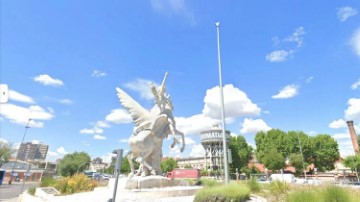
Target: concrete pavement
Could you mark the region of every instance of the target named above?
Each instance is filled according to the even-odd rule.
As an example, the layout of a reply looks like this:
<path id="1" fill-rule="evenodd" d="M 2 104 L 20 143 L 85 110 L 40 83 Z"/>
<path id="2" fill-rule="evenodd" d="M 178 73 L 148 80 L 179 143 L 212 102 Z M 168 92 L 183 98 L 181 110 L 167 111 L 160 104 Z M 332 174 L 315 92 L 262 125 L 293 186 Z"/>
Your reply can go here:
<path id="1" fill-rule="evenodd" d="M 0 200 L 1 202 L 6 201 L 16 201 L 18 197 L 21 192 L 23 184 L 22 182 L 12 182 L 11 186 L 7 183 L 3 183 L 0 187 Z M 24 190 L 26 190 L 33 187 L 38 187 L 40 183 L 36 182 L 25 182 L 23 189 Z"/>

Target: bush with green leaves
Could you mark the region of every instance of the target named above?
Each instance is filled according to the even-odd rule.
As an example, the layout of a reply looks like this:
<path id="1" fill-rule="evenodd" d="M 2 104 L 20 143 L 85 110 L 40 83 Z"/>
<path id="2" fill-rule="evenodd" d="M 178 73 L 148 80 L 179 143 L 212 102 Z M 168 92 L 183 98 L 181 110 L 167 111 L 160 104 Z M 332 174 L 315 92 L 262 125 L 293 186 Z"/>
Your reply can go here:
<path id="1" fill-rule="evenodd" d="M 255 177 L 251 177 L 250 180 L 247 181 L 246 184 L 249 188 L 251 191 L 252 192 L 259 192 L 261 190 L 261 186 L 260 185 L 257 181 Z"/>
<path id="2" fill-rule="evenodd" d="M 27 192 L 31 195 L 35 195 L 36 189 L 36 187 L 31 187 L 33 188 L 29 188 Z"/>
<path id="3" fill-rule="evenodd" d="M 330 185 L 322 187 L 318 186 L 316 186 L 294 187 L 294 189 L 290 191 L 286 197 L 286 201 L 289 202 L 358 202 L 360 197 L 360 191 L 357 189 L 349 189 L 337 186 L 331 185 Z"/>
<path id="4" fill-rule="evenodd" d="M 194 184 L 199 185 L 206 187 L 211 187 L 216 186 L 222 184 L 216 180 L 213 179 L 203 178 L 201 179 L 200 179 Z"/>
<path id="5" fill-rule="evenodd" d="M 321 201 L 321 197 L 318 191 L 319 190 L 311 189 L 314 187 L 308 187 L 310 188 L 302 189 L 302 188 L 294 190 L 291 192 L 289 194 L 286 201 L 291 202 L 319 202 Z"/>
<path id="6" fill-rule="evenodd" d="M 322 200 L 325 202 L 347 202 L 351 201 L 349 193 L 346 190 L 346 189 L 336 186 L 329 186 L 327 187 L 326 187 L 322 195 Z"/>
<path id="7" fill-rule="evenodd" d="M 62 194 L 70 194 L 79 192 L 90 191 L 95 190 L 93 189 L 97 186 L 97 182 L 93 180 L 88 178 L 85 174 L 79 173 L 81 174 L 76 174 L 72 176 L 68 177 L 65 177 L 61 179 L 56 183 L 55 188 Z"/>
<path id="8" fill-rule="evenodd" d="M 250 195 L 250 190 L 248 187 L 235 183 L 230 183 L 232 184 L 218 186 L 206 187 L 205 187 L 197 192 L 195 198 L 194 197 L 194 202 L 225 202 L 229 201 L 236 202 L 242 202 L 248 200 Z"/>
<path id="9" fill-rule="evenodd" d="M 285 182 L 280 182 L 282 181 L 275 180 L 270 183 L 270 191 L 273 195 L 278 196 L 278 195 L 286 193 L 289 189 L 289 185 Z"/>
<path id="10" fill-rule="evenodd" d="M 56 186 L 54 185 L 58 182 L 57 181 L 55 178 L 49 177 L 45 177 L 43 178 L 42 178 L 41 182 L 40 187 L 51 187 Z"/>

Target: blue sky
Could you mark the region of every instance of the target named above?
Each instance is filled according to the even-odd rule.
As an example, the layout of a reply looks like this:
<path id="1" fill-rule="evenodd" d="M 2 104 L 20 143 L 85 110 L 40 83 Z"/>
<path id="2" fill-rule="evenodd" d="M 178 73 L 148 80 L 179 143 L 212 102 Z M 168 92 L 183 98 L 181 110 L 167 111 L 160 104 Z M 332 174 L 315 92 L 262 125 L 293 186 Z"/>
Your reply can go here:
<path id="1" fill-rule="evenodd" d="M 210 128 L 213 123 L 220 123 L 220 102 L 218 90 L 219 82 L 217 60 L 216 21 L 220 22 L 221 53 L 225 102 L 226 128 L 234 134 L 242 134 L 250 144 L 254 145 L 254 137 L 257 131 L 277 128 L 285 131 L 300 130 L 312 135 L 323 133 L 329 134 L 339 141 L 342 156 L 352 154 L 352 148 L 345 120 L 354 120 L 358 134 L 360 129 L 360 1 L 268 1 L 188 1 L 184 0 L 112 1 L 1 1 L 1 56 L 0 83 L 8 85 L 10 98 L 9 103 L 0 105 L 1 139 L 16 145 L 20 143 L 28 119 L 33 118 L 24 141 L 42 142 L 49 145 L 48 160 L 54 160 L 69 152 L 84 151 L 95 157 L 109 158 L 111 151 L 117 148 L 129 149 L 126 140 L 131 134 L 133 125 L 129 120 L 129 116 L 121 106 L 116 95 L 115 87 L 121 87 L 148 110 L 154 103 L 148 85 L 152 82 L 159 84 L 168 70 L 167 91 L 171 96 L 175 107 L 174 113 L 178 129 L 186 133 L 186 149 L 184 153 L 169 148 L 171 140 L 164 140 L 163 153 L 167 156 L 199 156 L 202 152 L 199 136 L 200 131 Z"/>

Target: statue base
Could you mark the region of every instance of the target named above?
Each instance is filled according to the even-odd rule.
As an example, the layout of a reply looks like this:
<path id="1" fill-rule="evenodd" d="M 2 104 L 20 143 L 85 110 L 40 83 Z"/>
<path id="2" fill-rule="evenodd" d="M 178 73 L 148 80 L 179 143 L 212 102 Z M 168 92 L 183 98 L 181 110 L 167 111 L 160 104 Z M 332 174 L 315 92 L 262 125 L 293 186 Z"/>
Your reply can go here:
<path id="1" fill-rule="evenodd" d="M 167 187 L 184 186 L 188 186 L 188 182 L 184 180 L 178 179 L 172 179 L 160 176 L 149 176 L 143 177 L 139 176 L 135 176 L 135 177 L 130 178 L 126 181 L 125 188 L 126 189 L 138 189 L 157 188 Z"/>

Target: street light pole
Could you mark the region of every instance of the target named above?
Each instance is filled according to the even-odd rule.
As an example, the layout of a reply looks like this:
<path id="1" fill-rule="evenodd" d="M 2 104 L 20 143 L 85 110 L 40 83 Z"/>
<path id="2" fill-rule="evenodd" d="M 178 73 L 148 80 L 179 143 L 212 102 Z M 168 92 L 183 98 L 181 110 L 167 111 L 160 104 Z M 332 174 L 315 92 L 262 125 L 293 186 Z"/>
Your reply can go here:
<path id="1" fill-rule="evenodd" d="M 305 167 L 305 165 L 303 153 L 301 143 L 299 133 L 297 133 L 298 137 L 298 138 L 300 149 L 301 154 L 302 158 L 303 169 L 305 180 L 306 181 L 307 181 L 307 177 Z"/>
<path id="2" fill-rule="evenodd" d="M 225 184 L 228 184 L 229 182 L 228 166 L 227 155 L 226 134 L 225 131 L 225 118 L 224 99 L 223 93 L 222 78 L 222 72 L 220 56 L 220 32 L 219 27 L 220 29 L 220 22 L 218 22 L 216 23 L 217 31 L 217 38 L 218 58 L 218 63 L 219 77 L 220 97 L 222 113 L 222 129 L 223 147 L 223 151 L 224 171 L 224 178 Z"/>
<path id="3" fill-rule="evenodd" d="M 19 148 L 19 149 L 16 155 L 15 162 L 13 165 L 12 170 L 10 174 L 10 179 L 8 183 L 10 186 L 12 182 L 12 177 L 14 176 L 12 176 L 14 172 L 14 170 L 16 166 L 18 158 L 18 154 L 19 154 L 20 147 Z M 25 125 L 25 132 L 24 132 L 22 140 L 20 145 L 21 146 L 22 145 L 26 135 L 27 131 L 30 127 L 29 128 L 29 124 L 31 120 L 29 117 L 26 127 Z"/>

